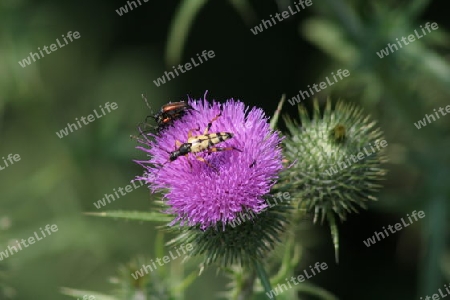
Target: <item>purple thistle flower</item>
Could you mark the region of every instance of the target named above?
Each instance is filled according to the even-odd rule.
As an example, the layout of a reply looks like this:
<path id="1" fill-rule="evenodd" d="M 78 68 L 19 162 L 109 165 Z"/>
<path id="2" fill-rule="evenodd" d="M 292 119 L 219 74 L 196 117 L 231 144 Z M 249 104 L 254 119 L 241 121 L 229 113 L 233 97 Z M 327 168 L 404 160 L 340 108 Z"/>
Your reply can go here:
<path id="1" fill-rule="evenodd" d="M 220 222 L 224 228 L 227 223 L 238 217 L 239 213 L 247 211 L 259 212 L 268 206 L 263 197 L 268 194 L 278 177 L 278 173 L 282 168 L 282 152 L 279 146 L 282 139 L 277 132 L 273 132 L 262 109 L 255 107 L 249 110 L 242 102 L 230 99 L 223 104 L 213 101 L 212 104 L 207 101 L 205 92 L 204 100 L 189 99 L 189 103 L 193 108 L 159 135 L 147 134 L 154 139 L 142 141 L 147 147 L 137 147 L 152 156 L 149 161 L 135 161 L 147 169 L 144 175 L 136 178 L 140 180 L 145 180 L 149 185 L 153 193 L 157 191 L 163 191 L 168 209 L 166 213 L 177 215 L 170 225 L 177 223 L 190 226 L 200 225 L 201 230 L 216 225 Z M 209 133 L 228 132 L 233 134 L 232 138 L 214 145 L 218 147 L 234 147 L 242 151 L 232 150 L 208 153 L 204 151 L 179 157 L 175 161 L 169 162 L 169 154 L 176 149 L 176 140 L 182 143 L 187 142 L 189 129 L 193 129 L 191 135 L 201 135 L 211 120 L 221 112 L 221 116 L 213 122 Z M 198 160 L 196 156 L 204 158 L 209 164 Z"/>

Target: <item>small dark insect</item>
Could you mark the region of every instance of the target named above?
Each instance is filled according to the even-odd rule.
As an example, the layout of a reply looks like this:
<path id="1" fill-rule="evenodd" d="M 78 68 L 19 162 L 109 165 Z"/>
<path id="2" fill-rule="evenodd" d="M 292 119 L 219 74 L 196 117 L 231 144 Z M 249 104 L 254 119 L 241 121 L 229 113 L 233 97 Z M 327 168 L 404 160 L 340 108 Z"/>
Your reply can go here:
<path id="1" fill-rule="evenodd" d="M 151 118 L 155 120 L 157 124 L 156 130 L 158 133 L 172 124 L 174 120 L 181 118 L 185 114 L 188 109 L 193 109 L 187 102 L 181 101 L 179 102 L 171 102 L 162 106 L 162 107 L 158 113 L 147 116 L 144 123 L 148 125 L 148 119 Z M 151 109 L 146 98 L 142 94 L 142 96 L 146 103 L 149 108 Z"/>
<path id="2" fill-rule="evenodd" d="M 346 136 L 346 130 L 345 126 L 341 124 L 337 124 L 331 131 L 331 135 L 333 139 L 337 142 L 342 142 L 345 140 Z"/>
<path id="3" fill-rule="evenodd" d="M 222 114 L 219 114 L 209 122 L 202 135 L 192 136 L 192 130 L 189 130 L 188 134 L 188 138 L 187 142 L 183 143 L 176 141 L 175 144 L 177 148 L 174 152 L 170 152 L 169 160 L 172 162 L 181 156 L 186 156 L 190 153 L 196 153 L 206 151 L 209 153 L 222 151 L 233 150 L 242 151 L 232 146 L 228 147 L 216 147 L 215 145 L 219 143 L 227 140 L 232 138 L 233 134 L 229 132 L 224 132 L 208 133 L 211 127 L 213 122 L 219 118 Z M 212 167 L 204 158 L 197 156 L 196 157 L 197 160 L 204 162 L 211 167 Z"/>

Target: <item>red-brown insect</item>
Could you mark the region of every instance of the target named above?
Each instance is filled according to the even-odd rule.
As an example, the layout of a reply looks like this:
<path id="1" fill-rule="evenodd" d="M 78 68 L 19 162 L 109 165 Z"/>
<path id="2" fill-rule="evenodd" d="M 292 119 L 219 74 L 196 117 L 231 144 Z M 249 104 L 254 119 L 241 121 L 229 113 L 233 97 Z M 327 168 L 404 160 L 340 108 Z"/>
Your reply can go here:
<path id="1" fill-rule="evenodd" d="M 144 123 L 148 124 L 148 119 L 151 118 L 155 120 L 157 124 L 156 131 L 159 132 L 164 129 L 171 125 L 175 120 L 181 118 L 185 114 L 187 110 L 192 109 L 192 108 L 187 102 L 182 101 L 178 102 L 171 102 L 162 106 L 161 110 L 156 114 L 147 116 Z M 148 107 L 150 107 L 148 104 L 147 99 L 142 95 Z"/>
<path id="2" fill-rule="evenodd" d="M 163 106 L 158 114 L 154 115 L 153 117 L 156 121 L 158 125 L 158 131 L 162 130 L 168 126 L 173 123 L 173 121 L 180 118 L 185 114 L 188 109 L 193 109 L 190 105 L 183 101 L 179 102 L 177 102 L 169 103 Z"/>

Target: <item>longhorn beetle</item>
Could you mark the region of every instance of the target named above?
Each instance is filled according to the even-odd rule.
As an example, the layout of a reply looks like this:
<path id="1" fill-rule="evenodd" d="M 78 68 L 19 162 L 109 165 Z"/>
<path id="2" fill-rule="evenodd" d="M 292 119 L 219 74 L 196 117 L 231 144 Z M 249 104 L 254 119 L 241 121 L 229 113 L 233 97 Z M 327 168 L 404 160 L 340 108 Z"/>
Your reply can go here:
<path id="1" fill-rule="evenodd" d="M 171 162 L 175 160 L 181 156 L 186 156 L 190 153 L 198 153 L 203 151 L 207 151 L 208 153 L 231 150 L 236 150 L 242 153 L 242 151 L 232 146 L 228 147 L 216 147 L 215 145 L 226 140 L 230 139 L 234 136 L 233 133 L 228 132 L 224 132 L 208 133 L 211 127 L 213 122 L 221 116 L 221 112 L 209 122 L 202 135 L 193 136 L 192 133 L 193 130 L 199 130 L 199 128 L 189 130 L 188 135 L 188 139 L 186 143 L 182 143 L 177 140 L 175 142 L 177 149 L 174 151 L 170 152 L 169 161 Z M 197 156 L 196 157 L 197 160 L 204 162 L 209 166 L 213 168 L 204 158 Z M 192 166 L 188 159 L 189 164 Z"/>
<path id="2" fill-rule="evenodd" d="M 157 125 L 156 131 L 159 132 L 173 123 L 177 119 L 181 118 L 186 112 L 189 109 L 193 109 L 187 102 L 181 101 L 179 102 L 170 102 L 162 106 L 162 107 L 158 113 L 147 116 L 144 123 L 147 123 L 148 119 L 152 118 L 156 121 Z M 149 108 L 151 109 L 146 98 L 142 94 L 142 96 L 146 103 Z"/>

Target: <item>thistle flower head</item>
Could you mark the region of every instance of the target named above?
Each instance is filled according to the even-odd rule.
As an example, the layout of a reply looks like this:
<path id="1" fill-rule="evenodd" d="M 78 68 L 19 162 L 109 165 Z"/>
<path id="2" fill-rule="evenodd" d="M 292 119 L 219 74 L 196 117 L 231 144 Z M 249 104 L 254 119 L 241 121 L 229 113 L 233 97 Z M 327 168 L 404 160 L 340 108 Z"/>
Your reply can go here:
<path id="1" fill-rule="evenodd" d="M 376 123 L 355 106 L 338 102 L 332 111 L 329 99 L 322 117 L 317 99 L 314 102 L 314 112 L 311 120 L 305 107 L 300 106 L 299 110 L 301 122 L 301 127 L 295 122 L 287 120 L 291 138 L 286 139 L 286 158 L 291 161 L 298 161 L 293 167 L 286 170 L 283 175 L 284 180 L 289 183 L 293 193 L 301 200 L 301 207 L 315 213 L 315 222 L 320 216 L 322 220 L 331 213 L 335 213 L 344 221 L 348 212 L 357 212 L 359 206 L 365 208 L 367 200 L 377 200 L 373 194 L 382 186 L 377 182 L 383 179 L 386 172 L 381 165 L 386 160 L 384 147 L 388 144 L 383 139 L 381 130 L 377 128 Z"/>
<path id="2" fill-rule="evenodd" d="M 269 193 L 282 167 L 282 154 L 279 146 L 281 139 L 276 132 L 271 131 L 267 118 L 259 107 L 250 109 L 241 102 L 231 99 L 222 104 L 214 101 L 210 104 L 206 99 L 200 100 L 189 99 L 188 103 L 192 108 L 181 118 L 174 121 L 173 125 L 157 135 L 151 135 L 152 139 L 145 141 L 146 146 L 138 147 L 150 155 L 150 161 L 138 161 L 146 170 L 143 176 L 136 178 L 146 181 L 153 192 L 161 191 L 164 195 L 163 199 L 168 208 L 166 212 L 176 216 L 171 225 L 177 223 L 189 226 L 198 226 L 203 230 L 220 224 L 224 228 L 227 223 L 234 220 L 241 212 L 250 210 L 257 213 L 267 207 L 263 196 Z M 231 133 L 231 136 L 222 141 L 216 138 L 202 144 L 202 151 L 181 156 L 175 155 L 176 160 L 170 161 L 170 153 L 181 148 L 175 142 L 187 143 L 189 130 L 193 136 L 202 135 L 210 122 L 209 134 L 221 133 Z"/>
<path id="3" fill-rule="evenodd" d="M 335 214 L 342 220 L 346 220 L 346 215 L 351 212 L 357 212 L 359 207 L 366 208 L 366 200 L 376 200 L 374 193 L 381 188 L 379 181 L 383 179 L 386 172 L 382 165 L 386 160 L 384 147 L 388 144 L 382 137 L 382 132 L 371 119 L 355 106 L 339 102 L 333 110 L 329 99 L 322 116 L 319 106 L 317 98 L 314 102 L 313 115 L 311 120 L 305 107 L 299 106 L 301 127 L 297 122 L 285 119 L 291 136 L 285 140 L 286 151 L 285 155 L 288 160 L 296 163 L 282 174 L 280 184 L 285 189 L 289 190 L 293 196 L 299 200 L 299 207 L 303 210 L 314 213 L 314 223 L 320 218 L 323 223 L 325 217 L 330 225 L 337 263 L 339 245 L 337 225 L 335 219 Z"/>
<path id="4" fill-rule="evenodd" d="M 344 221 L 348 212 L 357 212 L 358 207 L 366 207 L 366 200 L 377 200 L 373 194 L 382 186 L 377 182 L 383 179 L 386 172 L 381 165 L 386 159 L 384 147 L 379 144 L 383 141 L 381 130 L 376 127 L 376 122 L 372 121 L 357 107 L 339 101 L 333 111 L 329 99 L 322 118 L 317 98 L 314 102 L 314 114 L 311 120 L 305 108 L 300 106 L 299 110 L 302 126 L 289 120 L 287 122 L 292 138 L 286 139 L 286 158 L 292 161 L 299 160 L 292 168 L 286 170 L 283 176 L 293 189 L 292 193 L 301 199 L 301 207 L 314 212 L 316 221 L 320 216 L 322 220 L 330 213 L 335 213 Z"/>

